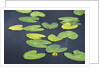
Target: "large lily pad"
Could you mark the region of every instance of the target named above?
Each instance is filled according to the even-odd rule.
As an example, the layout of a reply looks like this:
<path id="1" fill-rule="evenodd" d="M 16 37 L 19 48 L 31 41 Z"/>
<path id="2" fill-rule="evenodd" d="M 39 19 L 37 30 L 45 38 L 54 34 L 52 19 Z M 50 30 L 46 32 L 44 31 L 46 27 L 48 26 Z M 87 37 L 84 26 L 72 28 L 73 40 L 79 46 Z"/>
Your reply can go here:
<path id="1" fill-rule="evenodd" d="M 79 15 L 79 16 L 85 14 L 85 10 L 74 10 L 74 14 Z"/>
<path id="2" fill-rule="evenodd" d="M 39 31 L 43 31 L 45 29 L 41 28 L 40 29 L 41 25 L 29 25 L 31 26 L 27 26 L 23 28 L 23 30 L 33 32 Z"/>
<path id="3" fill-rule="evenodd" d="M 48 37 L 49 40 L 52 41 L 59 41 L 63 39 L 61 38 L 60 38 L 54 35 L 55 34 L 50 34 Z"/>
<path id="4" fill-rule="evenodd" d="M 16 10 L 17 12 L 22 13 L 29 13 L 33 10 Z"/>
<path id="5" fill-rule="evenodd" d="M 50 24 L 46 23 L 48 22 L 43 22 L 42 25 L 44 28 L 51 29 L 55 29 L 58 25 L 58 23 L 54 22 Z"/>
<path id="6" fill-rule="evenodd" d="M 35 50 L 29 50 L 31 51 L 26 51 L 28 52 L 24 53 L 23 58 L 27 60 L 34 60 L 39 59 L 45 57 L 46 54 L 44 53 L 37 53 L 37 51 Z"/>
<path id="7" fill-rule="evenodd" d="M 58 53 L 63 52 L 67 50 L 67 48 L 60 48 L 61 46 L 57 44 L 53 44 L 51 45 L 46 47 L 46 51 L 49 53 L 53 53 L 54 52 Z"/>
<path id="8" fill-rule="evenodd" d="M 35 11 L 30 14 L 32 17 L 37 17 L 37 16 L 41 17 L 45 17 L 45 14 L 43 12 Z"/>
<path id="9" fill-rule="evenodd" d="M 46 48 L 47 46 L 47 44 L 51 44 L 52 42 L 45 40 L 27 40 L 26 42 L 29 46 L 37 48 Z"/>
<path id="10" fill-rule="evenodd" d="M 46 35 L 35 33 L 29 33 L 25 35 L 27 36 L 27 37 L 31 39 L 40 39 L 47 36 L 44 36 Z"/>
<path id="11" fill-rule="evenodd" d="M 73 54 L 68 52 L 66 52 L 65 51 L 64 56 L 72 60 L 77 61 L 85 61 L 85 53 L 81 51 L 77 50 L 75 50 L 74 49 Z"/>
<path id="12" fill-rule="evenodd" d="M 18 19 L 23 22 L 30 23 L 36 23 L 38 19 L 39 21 L 39 18 L 35 17 L 31 17 L 27 16 L 25 17 L 19 17 Z"/>
<path id="13" fill-rule="evenodd" d="M 7 29 L 14 30 L 23 30 L 23 25 L 13 25 L 15 26 L 11 26 Z"/>
<path id="14" fill-rule="evenodd" d="M 78 27 L 78 25 L 71 25 L 71 23 L 66 23 L 61 26 L 63 29 L 74 29 Z"/>
<path id="15" fill-rule="evenodd" d="M 67 38 L 68 36 L 68 38 L 73 40 L 78 38 L 78 34 L 72 31 L 65 31 L 60 33 L 59 32 L 58 37 L 64 39 L 62 38 Z"/>

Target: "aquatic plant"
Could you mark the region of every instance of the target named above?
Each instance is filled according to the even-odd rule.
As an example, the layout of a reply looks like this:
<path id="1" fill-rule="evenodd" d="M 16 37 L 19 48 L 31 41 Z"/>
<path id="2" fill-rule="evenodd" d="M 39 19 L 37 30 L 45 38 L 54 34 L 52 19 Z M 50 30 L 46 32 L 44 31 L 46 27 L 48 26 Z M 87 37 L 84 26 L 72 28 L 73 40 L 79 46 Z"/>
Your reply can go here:
<path id="1" fill-rule="evenodd" d="M 17 12 L 22 13 L 26 13 L 26 14 L 31 12 L 33 10 L 16 10 Z"/>
<path id="2" fill-rule="evenodd" d="M 79 15 L 80 16 L 84 14 L 85 14 L 85 10 L 75 10 L 72 12 L 76 15 Z"/>

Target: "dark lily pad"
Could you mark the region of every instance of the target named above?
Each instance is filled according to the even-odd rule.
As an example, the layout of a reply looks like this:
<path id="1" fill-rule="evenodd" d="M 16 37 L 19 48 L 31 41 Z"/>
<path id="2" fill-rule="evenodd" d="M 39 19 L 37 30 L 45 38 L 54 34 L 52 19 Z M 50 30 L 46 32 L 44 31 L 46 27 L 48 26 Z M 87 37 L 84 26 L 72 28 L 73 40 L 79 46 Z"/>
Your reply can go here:
<path id="1" fill-rule="evenodd" d="M 16 10 L 17 12 L 22 13 L 26 13 L 26 14 L 31 12 L 33 10 Z"/>
<path id="2" fill-rule="evenodd" d="M 23 30 L 23 25 L 13 25 L 15 26 L 11 26 L 7 29 L 14 30 Z"/>
<path id="3" fill-rule="evenodd" d="M 35 50 L 29 50 L 31 51 L 26 51 L 28 52 L 24 53 L 23 58 L 27 60 L 34 60 L 39 59 L 45 57 L 46 54 L 44 53 L 37 53 L 37 51 Z"/>
<path id="4" fill-rule="evenodd" d="M 45 17 L 45 14 L 43 12 L 35 11 L 31 13 L 30 16 L 35 17 L 39 16 L 40 17 Z"/>
<path id="5" fill-rule="evenodd" d="M 74 10 L 74 14 L 77 15 L 81 16 L 81 15 L 85 14 L 85 10 Z"/>

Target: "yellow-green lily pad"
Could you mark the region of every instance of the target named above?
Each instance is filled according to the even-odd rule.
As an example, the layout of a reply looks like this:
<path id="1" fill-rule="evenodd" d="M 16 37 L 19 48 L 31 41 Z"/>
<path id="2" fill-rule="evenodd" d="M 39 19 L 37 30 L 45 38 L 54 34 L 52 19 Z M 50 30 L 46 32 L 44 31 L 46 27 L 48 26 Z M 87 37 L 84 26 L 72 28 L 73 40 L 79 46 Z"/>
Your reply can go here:
<path id="1" fill-rule="evenodd" d="M 67 50 L 67 48 L 60 48 L 61 46 L 57 44 L 53 44 L 51 45 L 46 47 L 46 51 L 49 53 L 53 53 L 54 52 L 58 53 L 63 52 Z"/>
<path id="2" fill-rule="evenodd" d="M 74 29 L 78 27 L 78 25 L 71 25 L 71 23 L 66 23 L 61 26 L 63 29 Z"/>
<path id="3" fill-rule="evenodd" d="M 25 35 L 27 36 L 27 37 L 31 39 L 40 39 L 47 36 L 44 36 L 46 35 L 35 33 L 29 33 Z"/>
<path id="4" fill-rule="evenodd" d="M 29 46 L 37 48 L 46 48 L 47 46 L 47 44 L 51 44 L 52 42 L 45 40 L 39 40 L 33 39 L 35 40 L 27 40 L 26 42 Z"/>
<path id="5" fill-rule="evenodd" d="M 23 22 L 30 23 L 35 23 L 40 19 L 36 17 L 31 17 L 27 16 L 25 17 L 19 17 L 18 19 Z"/>
<path id="6" fill-rule="evenodd" d="M 39 59 L 45 57 L 46 54 L 44 53 L 37 53 L 37 51 L 35 50 L 31 50 L 26 52 L 25 52 L 23 56 L 24 59 L 29 60 L 34 60 Z"/>
<path id="7" fill-rule="evenodd" d="M 35 17 L 39 16 L 40 17 L 45 17 L 45 14 L 43 12 L 35 11 L 31 13 L 30 16 Z"/>
<path id="8" fill-rule="evenodd" d="M 26 14 L 31 12 L 33 10 L 16 10 L 17 12 L 22 13 L 26 13 Z"/>
<path id="9" fill-rule="evenodd" d="M 81 51 L 77 50 L 75 50 L 74 49 L 73 54 L 68 52 L 65 52 L 64 55 L 65 57 L 75 61 L 85 61 L 85 53 Z"/>
<path id="10" fill-rule="evenodd" d="M 23 30 L 33 32 L 39 31 L 43 31 L 45 29 L 41 28 L 40 29 L 41 25 L 31 25 L 29 26 L 23 27 Z"/>
<path id="11" fill-rule="evenodd" d="M 15 26 L 11 26 L 7 29 L 14 30 L 23 30 L 23 25 L 13 25 Z"/>
<path id="12" fill-rule="evenodd" d="M 74 10 L 74 14 L 77 15 L 81 16 L 81 15 L 85 14 L 85 10 Z"/>

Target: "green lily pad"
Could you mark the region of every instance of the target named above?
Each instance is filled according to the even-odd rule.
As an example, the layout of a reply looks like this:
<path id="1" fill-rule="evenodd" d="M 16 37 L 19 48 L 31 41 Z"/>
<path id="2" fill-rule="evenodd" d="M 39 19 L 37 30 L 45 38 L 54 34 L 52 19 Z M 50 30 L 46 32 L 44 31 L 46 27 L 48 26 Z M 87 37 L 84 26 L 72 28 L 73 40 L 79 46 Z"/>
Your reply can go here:
<path id="1" fill-rule="evenodd" d="M 85 61 L 85 53 L 81 51 L 77 50 L 75 50 L 74 49 L 73 54 L 68 52 L 65 52 L 64 55 L 65 57 L 75 61 Z"/>
<path id="2" fill-rule="evenodd" d="M 35 11 L 31 13 L 30 16 L 35 17 L 39 16 L 40 17 L 45 17 L 45 14 L 43 12 Z"/>
<path id="3" fill-rule="evenodd" d="M 45 40 L 27 40 L 26 42 L 29 46 L 37 48 L 46 48 L 47 46 L 47 44 L 51 44 L 52 42 Z"/>
<path id="4" fill-rule="evenodd" d="M 30 23 L 35 23 L 40 19 L 36 17 L 31 17 L 27 16 L 25 17 L 19 17 L 18 19 L 23 22 Z"/>
<path id="5" fill-rule="evenodd" d="M 61 46 L 57 44 L 53 44 L 51 45 L 46 47 L 46 51 L 49 53 L 53 53 L 54 52 L 58 53 L 63 52 L 67 50 L 67 48 L 60 48 Z"/>
<path id="6" fill-rule="evenodd" d="M 49 40 L 52 41 L 59 41 L 63 39 L 61 38 L 60 38 L 54 35 L 55 34 L 50 34 L 48 37 Z"/>
<path id="7" fill-rule="evenodd" d="M 11 26 L 7 29 L 14 30 L 23 30 L 23 25 L 13 25 L 15 26 Z"/>
<path id="8" fill-rule="evenodd" d="M 55 29 L 58 25 L 58 23 L 54 22 L 50 24 L 46 23 L 48 22 L 43 22 L 42 25 L 44 28 L 51 29 Z"/>
<path id="9" fill-rule="evenodd" d="M 78 27 L 78 25 L 71 25 L 71 23 L 66 23 L 61 26 L 63 29 L 74 29 Z"/>
<path id="10" fill-rule="evenodd" d="M 27 36 L 27 37 L 31 39 L 40 39 L 47 36 L 44 36 L 46 35 L 35 33 L 29 33 L 25 35 Z"/>
<path id="11" fill-rule="evenodd" d="M 77 15 L 81 16 L 81 15 L 85 14 L 85 10 L 74 10 L 74 14 Z"/>
<path id="12" fill-rule="evenodd" d="M 46 54 L 44 53 L 37 53 L 37 51 L 35 50 L 29 50 L 31 51 L 26 51 L 28 52 L 24 53 L 23 58 L 27 60 L 34 60 L 39 59 L 45 57 Z"/>
<path id="13" fill-rule="evenodd" d="M 29 25 L 31 26 L 27 26 L 23 28 L 23 30 L 33 32 L 39 31 L 43 31 L 45 29 L 41 28 L 40 29 L 41 25 Z"/>
<path id="14" fill-rule="evenodd" d="M 29 13 L 33 10 L 16 10 L 17 12 L 22 13 Z"/>

